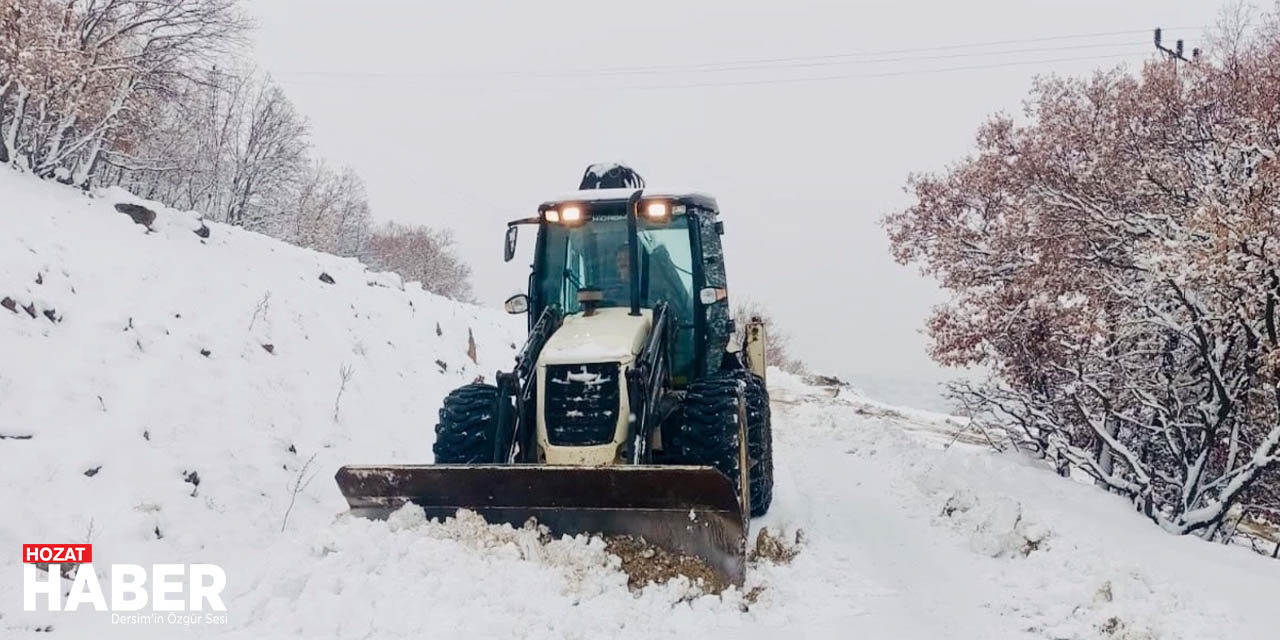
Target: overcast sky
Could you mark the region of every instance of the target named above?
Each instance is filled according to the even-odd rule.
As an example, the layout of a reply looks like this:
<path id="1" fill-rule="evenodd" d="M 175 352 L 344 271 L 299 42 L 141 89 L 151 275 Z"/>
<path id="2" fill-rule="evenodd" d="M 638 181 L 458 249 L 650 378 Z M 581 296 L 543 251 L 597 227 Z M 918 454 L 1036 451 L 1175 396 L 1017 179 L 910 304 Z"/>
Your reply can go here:
<path id="1" fill-rule="evenodd" d="M 481 302 L 492 306 L 524 287 L 529 258 L 503 265 L 500 248 L 505 220 L 531 215 L 539 201 L 575 188 L 586 164 L 617 159 L 632 165 L 653 185 L 693 186 L 717 196 L 725 223 L 730 294 L 766 303 L 791 336 L 795 352 L 818 370 L 836 373 L 885 394 L 912 382 L 928 386 L 951 375 L 929 361 L 921 328 L 928 311 L 943 295 L 913 269 L 894 264 L 878 219 L 909 201 L 902 191 L 908 172 L 938 170 L 968 152 L 976 126 L 992 111 L 1018 111 L 1035 73 L 1082 73 L 1102 65 L 1138 64 L 1152 54 L 1150 29 L 1161 25 L 1193 47 L 1221 5 L 1208 0 L 1064 0 L 692 2 L 425 2 L 406 0 L 254 0 L 257 61 L 280 81 L 312 124 L 318 156 L 355 167 L 367 183 L 376 218 L 454 228 Z M 978 48 L 952 45 L 1035 39 Z M 919 71 L 968 67 L 938 74 Z"/>

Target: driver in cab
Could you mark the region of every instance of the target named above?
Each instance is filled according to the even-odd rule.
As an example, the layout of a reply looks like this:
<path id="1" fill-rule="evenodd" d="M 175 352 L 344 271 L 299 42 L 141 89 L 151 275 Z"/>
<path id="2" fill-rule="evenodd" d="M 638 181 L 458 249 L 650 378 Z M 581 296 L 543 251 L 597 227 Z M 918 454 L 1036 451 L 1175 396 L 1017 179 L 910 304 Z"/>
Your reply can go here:
<path id="1" fill-rule="evenodd" d="M 624 243 L 620 245 L 614 253 L 614 265 L 616 269 L 609 269 L 607 265 L 603 265 L 602 271 L 610 276 L 601 283 L 601 289 L 603 300 L 603 306 L 626 306 L 630 304 L 630 292 L 631 266 L 629 244 Z"/>

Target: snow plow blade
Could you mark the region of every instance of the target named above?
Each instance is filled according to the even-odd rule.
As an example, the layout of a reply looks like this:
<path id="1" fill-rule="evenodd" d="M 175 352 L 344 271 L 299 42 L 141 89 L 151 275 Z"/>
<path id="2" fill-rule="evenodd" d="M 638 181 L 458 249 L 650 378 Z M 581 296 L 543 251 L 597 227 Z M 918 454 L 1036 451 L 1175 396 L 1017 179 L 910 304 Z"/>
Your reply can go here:
<path id="1" fill-rule="evenodd" d="M 453 517 L 460 508 L 474 511 L 493 524 L 507 523 L 519 527 L 532 517 L 558 535 L 594 534 L 635 536 L 670 551 L 699 558 L 728 583 L 742 585 L 745 575 L 746 521 L 731 481 L 713 468 L 696 466 L 630 466 L 586 467 L 519 464 L 509 465 L 430 465 L 343 466 L 334 476 L 354 516 L 382 519 L 408 502 L 422 506 L 428 518 Z"/>

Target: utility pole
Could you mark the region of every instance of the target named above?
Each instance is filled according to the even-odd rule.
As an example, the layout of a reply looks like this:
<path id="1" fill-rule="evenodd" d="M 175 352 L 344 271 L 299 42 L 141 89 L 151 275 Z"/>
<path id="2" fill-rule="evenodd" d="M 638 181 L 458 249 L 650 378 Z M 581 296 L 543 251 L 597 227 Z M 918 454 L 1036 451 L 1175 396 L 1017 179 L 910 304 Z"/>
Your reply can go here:
<path id="1" fill-rule="evenodd" d="M 1157 50 L 1167 56 L 1171 60 L 1180 60 L 1184 62 L 1192 62 L 1197 61 L 1200 55 L 1200 48 L 1194 48 L 1191 53 L 1191 59 L 1184 57 L 1184 43 L 1182 39 L 1176 40 L 1174 49 L 1166 48 L 1162 43 L 1162 29 L 1157 27 L 1154 31 L 1154 44 Z"/>
<path id="2" fill-rule="evenodd" d="M 1162 29 L 1158 27 L 1154 29 L 1154 35 L 1153 40 L 1157 51 L 1167 56 L 1174 66 L 1174 72 L 1175 80 L 1179 80 L 1178 65 L 1179 61 L 1191 63 L 1198 61 L 1200 54 L 1200 48 L 1194 48 L 1192 52 L 1190 61 L 1184 55 L 1184 43 L 1182 39 L 1176 40 L 1174 49 L 1166 48 L 1162 43 Z"/>

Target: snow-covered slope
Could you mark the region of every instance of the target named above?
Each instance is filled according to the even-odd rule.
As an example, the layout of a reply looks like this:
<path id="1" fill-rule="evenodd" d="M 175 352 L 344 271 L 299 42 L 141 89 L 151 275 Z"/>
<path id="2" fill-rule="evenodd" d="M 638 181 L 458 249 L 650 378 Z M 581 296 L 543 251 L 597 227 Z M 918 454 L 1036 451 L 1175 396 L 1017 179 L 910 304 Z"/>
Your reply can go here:
<path id="1" fill-rule="evenodd" d="M 1272 604 L 1280 594 L 1280 564 L 1241 550 L 1166 535 L 1131 512 L 1124 500 L 1055 476 L 1029 461 L 964 443 L 942 449 L 959 423 L 945 416 L 883 405 L 839 387 L 817 387 L 772 371 L 777 487 L 773 511 L 752 524 L 801 541 L 791 562 L 754 561 L 745 588 L 709 596 L 683 578 L 634 590 L 600 540 L 544 538 L 536 531 L 489 526 L 465 516 L 444 523 L 428 522 L 410 507 L 381 523 L 349 518 L 330 476 L 339 463 L 429 461 L 434 412 L 447 389 L 508 365 L 521 328 L 494 312 L 442 300 L 356 264 L 215 224 L 202 240 L 195 217 L 161 208 L 151 234 L 112 207 L 133 197 L 114 191 L 93 197 L 0 171 L 0 299 L 10 297 L 17 311 L 0 310 L 0 505 L 0 630 L 0 637 L 80 637 L 407 638 L 454 637 L 600 638 L 604 637 L 1121 638 L 1275 638 Z M 109 614 L 22 612 L 19 543 L 93 541 L 96 563 L 209 562 L 227 568 L 228 623 L 214 626 L 112 625 Z M 469 330 L 477 342 L 477 364 L 467 356 Z"/>
<path id="2" fill-rule="evenodd" d="M 430 462 L 436 411 L 447 390 L 510 365 L 520 326 L 502 313 L 439 298 L 390 274 L 369 273 L 358 261 L 308 251 L 232 227 L 209 223 L 207 239 L 194 232 L 202 227 L 196 216 L 144 202 L 158 213 L 150 231 L 113 207 L 142 201 L 116 189 L 91 196 L 0 169 L 0 299 L 13 301 L 0 316 L 0 549 L 24 543 L 93 541 L 96 562 L 223 562 L 229 565 L 282 537 L 313 534 L 345 506 L 331 478 L 343 462 Z M 35 625 L 13 609 L 22 605 L 17 553 L 0 555 L 0 635 Z M 44 617 L 45 624 L 77 628 L 66 616 Z M 306 486 L 294 499 L 291 486 L 301 475 Z M 477 363 L 468 357 L 469 335 L 474 336 Z"/>

